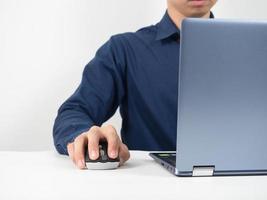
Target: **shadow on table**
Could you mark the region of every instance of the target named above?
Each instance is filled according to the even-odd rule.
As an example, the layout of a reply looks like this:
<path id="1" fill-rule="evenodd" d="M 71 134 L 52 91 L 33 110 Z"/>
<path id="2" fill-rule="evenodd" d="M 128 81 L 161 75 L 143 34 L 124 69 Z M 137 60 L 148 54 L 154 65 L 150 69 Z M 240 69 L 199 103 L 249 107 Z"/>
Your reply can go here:
<path id="1" fill-rule="evenodd" d="M 157 163 L 153 160 L 143 159 L 138 159 L 136 160 L 132 160 L 128 162 L 127 162 L 122 166 L 118 169 L 121 170 L 130 170 L 132 174 L 144 176 L 150 176 L 165 177 L 174 176 L 164 168 Z"/>

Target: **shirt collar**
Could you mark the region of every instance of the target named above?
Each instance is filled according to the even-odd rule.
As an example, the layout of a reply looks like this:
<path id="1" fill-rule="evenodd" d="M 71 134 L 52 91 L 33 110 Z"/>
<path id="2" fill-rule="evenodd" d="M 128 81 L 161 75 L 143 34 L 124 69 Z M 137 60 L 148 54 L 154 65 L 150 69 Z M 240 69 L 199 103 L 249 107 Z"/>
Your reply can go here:
<path id="1" fill-rule="evenodd" d="M 165 39 L 169 37 L 174 35 L 178 35 L 180 34 L 180 30 L 176 26 L 169 16 L 167 11 L 166 11 L 163 17 L 159 23 L 157 25 L 158 29 L 157 30 L 156 40 L 160 40 Z M 214 16 L 212 12 L 210 12 L 210 18 L 214 18 Z"/>

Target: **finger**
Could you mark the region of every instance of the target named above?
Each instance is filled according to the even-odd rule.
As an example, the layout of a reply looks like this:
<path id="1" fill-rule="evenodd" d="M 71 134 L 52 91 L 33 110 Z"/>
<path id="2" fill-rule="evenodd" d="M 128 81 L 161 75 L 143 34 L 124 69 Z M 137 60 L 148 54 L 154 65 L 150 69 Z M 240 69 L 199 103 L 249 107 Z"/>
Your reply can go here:
<path id="1" fill-rule="evenodd" d="M 73 143 L 69 143 L 67 146 L 67 148 L 68 154 L 71 160 L 75 163 L 74 156 L 74 143 L 72 142 Z"/>
<path id="2" fill-rule="evenodd" d="M 111 158 L 116 158 L 118 155 L 120 140 L 114 127 L 109 125 L 105 127 L 104 126 L 102 132 L 106 139 L 108 143 L 108 156 Z"/>
<path id="3" fill-rule="evenodd" d="M 89 132 L 88 135 L 88 150 L 90 159 L 95 160 L 99 157 L 99 141 L 102 136 L 102 135 L 101 131 L 99 127 L 92 127 Z"/>
<path id="4" fill-rule="evenodd" d="M 87 137 L 85 137 L 82 135 L 78 136 L 74 141 L 74 158 L 76 166 L 81 169 L 84 169 L 85 167 L 84 155 L 85 147 L 87 141 Z"/>
<path id="5" fill-rule="evenodd" d="M 130 153 L 127 146 L 125 144 L 121 143 L 120 146 L 119 154 L 120 160 L 120 166 L 124 164 L 130 157 Z"/>

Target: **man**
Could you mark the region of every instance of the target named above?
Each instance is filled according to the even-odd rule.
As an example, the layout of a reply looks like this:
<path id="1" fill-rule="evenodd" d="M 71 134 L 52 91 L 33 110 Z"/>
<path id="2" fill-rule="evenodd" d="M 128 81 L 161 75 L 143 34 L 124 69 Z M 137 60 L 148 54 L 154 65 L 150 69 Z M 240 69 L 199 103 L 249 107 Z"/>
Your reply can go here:
<path id="1" fill-rule="evenodd" d="M 53 131 L 54 143 L 58 152 L 62 154 L 68 154 L 77 167 L 81 169 L 85 169 L 84 152 L 88 145 L 88 151 L 91 159 L 96 159 L 99 155 L 98 148 L 99 140 L 108 140 L 108 155 L 112 158 L 119 156 L 122 165 L 130 156 L 128 149 L 137 150 L 176 150 L 177 92 L 180 38 L 179 32 L 182 20 L 187 17 L 197 17 L 206 18 L 213 17 L 210 11 L 217 0 L 167 0 L 167 11 L 161 21 L 154 26 L 145 27 L 134 33 L 126 33 L 113 36 L 97 52 L 94 59 L 88 63 L 84 70 L 81 83 L 73 95 L 63 103 L 58 112 Z M 114 127 L 110 125 L 106 126 L 100 126 L 113 115 L 119 105 L 122 118 L 121 141 Z"/>

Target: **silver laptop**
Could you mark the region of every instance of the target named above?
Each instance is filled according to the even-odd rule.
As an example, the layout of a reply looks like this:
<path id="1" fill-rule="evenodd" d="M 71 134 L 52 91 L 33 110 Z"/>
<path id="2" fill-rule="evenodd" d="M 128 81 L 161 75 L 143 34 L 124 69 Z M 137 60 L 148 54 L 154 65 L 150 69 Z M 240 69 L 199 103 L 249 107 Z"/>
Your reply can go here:
<path id="1" fill-rule="evenodd" d="M 262 175 L 267 174 L 267 22 L 212 19 L 184 19 L 182 24 L 178 92 L 177 141 L 177 152 L 156 152 L 150 154 L 154 159 L 174 174 L 180 176 L 210 176 L 233 175 Z"/>

